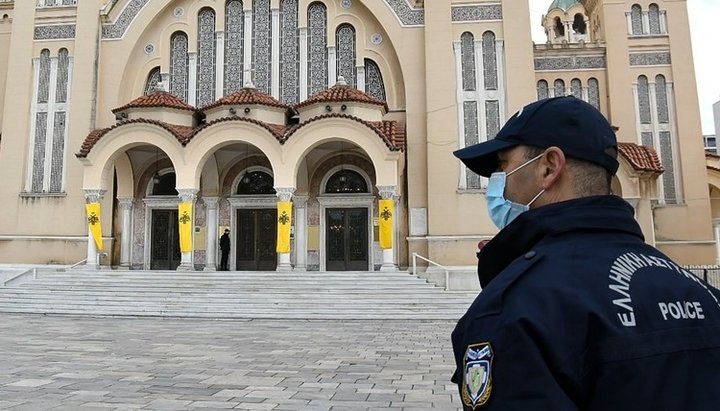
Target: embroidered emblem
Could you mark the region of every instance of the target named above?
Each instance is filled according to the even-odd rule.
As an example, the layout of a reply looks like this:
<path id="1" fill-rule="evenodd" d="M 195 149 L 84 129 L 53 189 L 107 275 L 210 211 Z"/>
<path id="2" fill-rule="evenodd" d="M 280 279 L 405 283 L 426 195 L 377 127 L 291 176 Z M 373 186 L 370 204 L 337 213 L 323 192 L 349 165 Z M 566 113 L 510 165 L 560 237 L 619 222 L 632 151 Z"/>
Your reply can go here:
<path id="1" fill-rule="evenodd" d="M 278 222 L 282 225 L 286 225 L 289 223 L 290 219 L 289 215 L 288 217 L 286 210 L 285 212 L 284 210 L 278 219 Z"/>
<path id="2" fill-rule="evenodd" d="M 462 400 L 465 405 L 473 410 L 483 405 L 489 400 L 492 389 L 492 377 L 491 373 L 493 353 L 490 342 L 483 342 L 469 345 L 463 360 L 464 363 L 463 370 Z"/>
<path id="3" fill-rule="evenodd" d="M 95 212 L 91 212 L 91 213 L 88 217 L 88 222 L 89 224 L 94 226 L 95 225 L 99 222 L 99 219 Z"/>

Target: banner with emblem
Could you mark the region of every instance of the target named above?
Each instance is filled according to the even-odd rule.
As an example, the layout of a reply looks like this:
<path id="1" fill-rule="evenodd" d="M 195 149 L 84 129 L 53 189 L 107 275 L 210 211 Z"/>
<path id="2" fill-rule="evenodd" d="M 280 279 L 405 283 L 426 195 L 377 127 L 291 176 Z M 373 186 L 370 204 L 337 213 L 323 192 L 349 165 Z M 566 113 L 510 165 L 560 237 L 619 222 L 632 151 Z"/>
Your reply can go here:
<path id="1" fill-rule="evenodd" d="M 98 251 L 102 253 L 103 248 L 101 222 L 100 203 L 95 202 L 86 204 L 87 220 L 90 232 L 95 242 Z"/>
<path id="2" fill-rule="evenodd" d="M 276 251 L 279 253 L 290 253 L 290 241 L 292 210 L 292 203 L 289 201 L 281 201 L 277 203 L 277 216 L 278 214 L 277 223 L 277 246 Z"/>
<path id="3" fill-rule="evenodd" d="M 179 238 L 180 242 L 180 251 L 183 253 L 187 253 L 192 251 L 193 214 L 193 202 L 183 202 L 178 205 Z"/>
<path id="4" fill-rule="evenodd" d="M 492 373 L 493 351 L 490 342 L 481 342 L 483 343 L 472 344 L 468 346 L 463 360 L 463 380 L 461 394 L 462 400 L 465 406 L 471 409 L 474 409 L 483 405 L 489 400 L 492 392 Z"/>
<path id="5" fill-rule="evenodd" d="M 378 202 L 379 210 L 379 241 L 381 249 L 389 249 L 393 247 L 393 224 L 394 200 L 390 199 L 383 199 Z"/>

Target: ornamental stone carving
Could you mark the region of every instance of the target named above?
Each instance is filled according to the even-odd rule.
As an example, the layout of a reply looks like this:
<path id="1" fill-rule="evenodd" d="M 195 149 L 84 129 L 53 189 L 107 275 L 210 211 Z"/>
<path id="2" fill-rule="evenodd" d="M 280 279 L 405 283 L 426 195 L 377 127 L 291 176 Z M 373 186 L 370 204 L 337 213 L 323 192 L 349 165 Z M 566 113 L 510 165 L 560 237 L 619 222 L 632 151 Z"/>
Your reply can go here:
<path id="1" fill-rule="evenodd" d="M 606 67 L 606 60 L 605 56 L 577 56 L 573 57 L 536 58 L 534 63 L 536 71 L 557 71 L 585 69 L 602 69 Z"/>
<path id="2" fill-rule="evenodd" d="M 629 61 L 631 66 L 641 66 L 664 65 L 671 65 L 671 56 L 669 52 L 654 52 L 652 53 L 631 53 L 629 56 Z"/>
<path id="3" fill-rule="evenodd" d="M 491 20 L 502 20 L 502 5 L 475 5 L 473 6 L 456 6 L 451 8 L 451 16 L 453 22 L 484 21 Z"/>
<path id="4" fill-rule="evenodd" d="M 71 39 L 75 38 L 76 31 L 76 27 L 73 23 L 73 25 L 62 25 L 40 26 L 36 26 L 34 32 L 34 40 L 50 40 L 67 39 Z"/>
<path id="5" fill-rule="evenodd" d="M 118 18 L 114 23 L 108 24 L 104 24 L 102 28 L 102 39 L 118 39 L 123 37 L 127 29 L 143 7 L 150 2 L 148 0 L 131 0 L 123 10 Z"/>
<path id="6" fill-rule="evenodd" d="M 389 5 L 400 21 L 403 26 L 411 26 L 424 25 L 424 10 L 412 8 L 408 3 L 407 0 L 385 0 L 388 5 Z"/>

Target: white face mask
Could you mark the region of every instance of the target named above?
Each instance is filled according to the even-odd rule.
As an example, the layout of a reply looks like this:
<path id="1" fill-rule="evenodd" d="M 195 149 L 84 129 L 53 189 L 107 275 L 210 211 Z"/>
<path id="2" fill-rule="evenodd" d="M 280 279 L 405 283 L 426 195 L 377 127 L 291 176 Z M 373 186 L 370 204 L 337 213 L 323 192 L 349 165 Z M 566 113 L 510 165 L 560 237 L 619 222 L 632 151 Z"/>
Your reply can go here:
<path id="1" fill-rule="evenodd" d="M 544 153 L 527 161 L 508 173 L 502 172 L 496 172 L 491 174 L 486 192 L 486 199 L 489 215 L 494 224 L 501 230 L 522 213 L 529 210 L 529 207 L 546 191 L 543 189 L 526 205 L 517 203 L 507 200 L 504 196 L 507 176 L 512 174 L 541 157 Z"/>

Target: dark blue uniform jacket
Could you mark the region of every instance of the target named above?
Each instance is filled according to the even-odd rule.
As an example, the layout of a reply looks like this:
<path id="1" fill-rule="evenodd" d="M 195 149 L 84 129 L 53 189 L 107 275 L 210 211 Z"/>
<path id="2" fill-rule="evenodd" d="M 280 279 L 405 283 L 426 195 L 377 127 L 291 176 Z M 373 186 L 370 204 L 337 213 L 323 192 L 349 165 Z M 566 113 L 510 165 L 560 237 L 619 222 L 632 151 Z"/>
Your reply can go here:
<path id="1" fill-rule="evenodd" d="M 617 196 L 597 196 L 557 203 L 523 213 L 480 251 L 479 275 L 483 290 L 451 333 L 457 369 L 452 379 L 458 385 L 465 409 L 510 411 L 517 410 L 708 411 L 720 411 L 720 292 L 680 267 L 656 249 L 646 244 L 629 204 Z"/>

